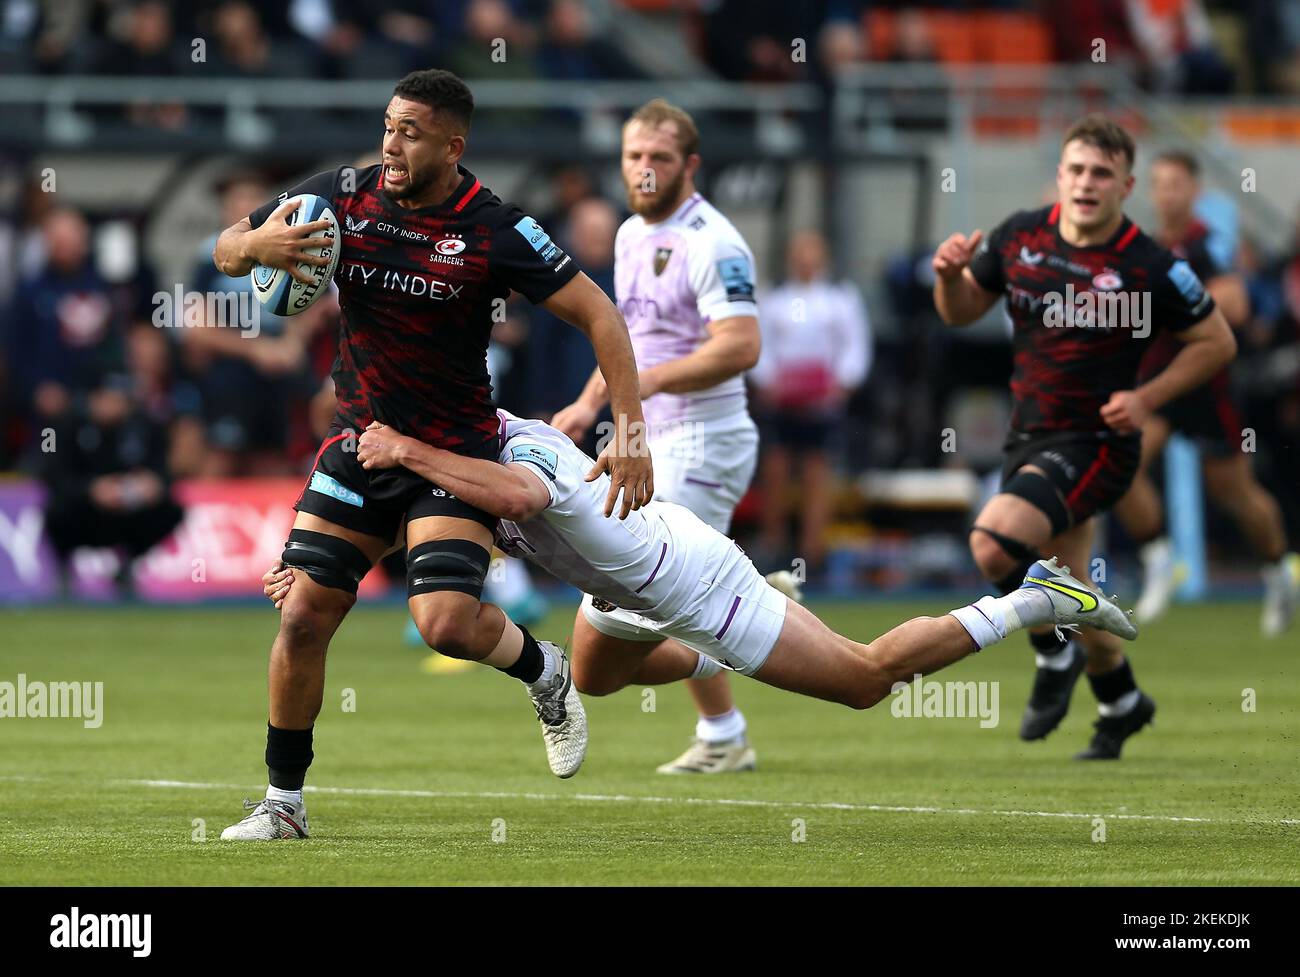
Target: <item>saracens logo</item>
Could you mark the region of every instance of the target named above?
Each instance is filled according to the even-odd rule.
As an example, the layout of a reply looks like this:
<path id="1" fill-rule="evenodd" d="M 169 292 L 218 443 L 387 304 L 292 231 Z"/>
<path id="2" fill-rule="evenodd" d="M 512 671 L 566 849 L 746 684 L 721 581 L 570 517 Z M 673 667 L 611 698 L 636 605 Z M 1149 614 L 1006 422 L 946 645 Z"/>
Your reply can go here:
<path id="1" fill-rule="evenodd" d="M 440 254 L 450 256 L 459 254 L 465 249 L 466 245 L 465 241 L 457 237 L 448 237 L 436 242 L 434 246 L 436 251 Z"/>
<path id="2" fill-rule="evenodd" d="M 1114 291 L 1120 289 L 1124 283 L 1119 273 L 1112 269 L 1107 268 L 1092 278 L 1092 284 L 1095 289 L 1103 291 Z"/>

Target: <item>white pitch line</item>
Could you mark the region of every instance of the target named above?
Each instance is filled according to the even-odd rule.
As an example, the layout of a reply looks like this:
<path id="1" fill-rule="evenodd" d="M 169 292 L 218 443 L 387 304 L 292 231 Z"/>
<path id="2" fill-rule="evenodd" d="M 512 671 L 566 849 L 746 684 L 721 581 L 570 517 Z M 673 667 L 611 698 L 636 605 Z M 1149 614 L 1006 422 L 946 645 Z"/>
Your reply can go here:
<path id="1" fill-rule="evenodd" d="M 612 803 L 631 803 L 750 807 L 774 809 L 801 809 L 898 813 L 976 815 L 991 816 L 1081 819 L 1102 818 L 1120 820 L 1213 824 L 1298 825 L 1300 819 L 1258 820 L 1208 818 L 1204 817 L 1115 813 L 1111 814 L 1014 810 L 1006 809 L 944 808 L 928 806 L 908 806 L 838 802 L 778 801 L 751 799 L 681 797 L 646 795 L 514 792 L 439 791 L 407 789 L 327 787 L 307 785 L 303 792 L 336 795 L 382 796 L 436 799 L 499 799 Z M 218 789 L 245 791 L 251 789 L 243 785 L 165 780 L 118 780 L 113 782 L 127 785 L 179 789 Z"/>

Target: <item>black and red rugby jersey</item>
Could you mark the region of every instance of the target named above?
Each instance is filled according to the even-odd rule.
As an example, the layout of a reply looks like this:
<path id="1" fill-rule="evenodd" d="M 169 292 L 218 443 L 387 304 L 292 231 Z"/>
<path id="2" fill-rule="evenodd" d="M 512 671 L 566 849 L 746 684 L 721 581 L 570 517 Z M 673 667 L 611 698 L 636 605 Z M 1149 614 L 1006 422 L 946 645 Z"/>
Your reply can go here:
<path id="1" fill-rule="evenodd" d="M 1202 282 L 1208 285 L 1213 278 L 1228 272 L 1213 256 L 1208 247 L 1209 230 L 1202 222 L 1193 220 L 1179 241 L 1160 241 L 1177 257 L 1186 261 Z M 1156 337 L 1142 360 L 1139 373 L 1140 379 L 1144 381 L 1151 378 L 1168 366 L 1183 345 L 1172 334 L 1163 334 Z"/>
<path id="2" fill-rule="evenodd" d="M 1141 359 L 1156 335 L 1188 329 L 1211 313 L 1215 304 L 1189 264 L 1162 248 L 1126 217 L 1110 240 L 1097 246 L 1075 247 L 1059 236 L 1059 205 L 1013 214 L 986 238 L 969 266 L 977 283 L 990 292 L 1005 293 L 1013 328 L 1013 431 L 1108 431 L 1099 411 L 1113 392 L 1135 387 Z"/>
<path id="3" fill-rule="evenodd" d="M 443 204 L 413 210 L 400 207 L 383 191 L 381 164 L 361 169 L 345 167 L 312 176 L 248 215 L 256 228 L 289 196 L 311 192 L 329 201 L 340 223 L 341 251 L 335 277 L 342 312 L 339 351 L 333 370 L 339 414 L 359 431 L 375 419 L 427 443 L 463 454 L 479 454 L 497 436 L 498 424 L 485 360 L 495 313 L 513 289 L 534 303 L 542 302 L 580 273 L 578 267 L 532 218 L 497 197 L 461 166 L 461 183 Z"/>

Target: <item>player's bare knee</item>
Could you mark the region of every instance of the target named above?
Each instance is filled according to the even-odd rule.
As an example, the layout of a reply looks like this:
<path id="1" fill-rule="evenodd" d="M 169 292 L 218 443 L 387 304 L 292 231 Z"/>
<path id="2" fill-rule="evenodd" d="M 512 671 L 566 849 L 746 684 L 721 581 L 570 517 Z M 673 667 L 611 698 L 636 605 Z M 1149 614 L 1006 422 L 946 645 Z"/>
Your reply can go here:
<path id="1" fill-rule="evenodd" d="M 985 532 L 972 531 L 970 535 L 970 547 L 973 559 L 982 575 L 989 580 L 999 580 L 1015 570 L 1018 563 L 1002 546 L 996 539 Z"/>
<path id="2" fill-rule="evenodd" d="M 360 581 L 370 569 L 371 561 L 361 550 L 349 541 L 328 534 L 295 528 L 291 531 L 280 558 L 285 565 L 301 571 L 317 586 L 292 588 L 281 608 L 281 635 L 290 643 L 306 641 L 323 633 L 330 634 L 354 604 Z"/>
<path id="3" fill-rule="evenodd" d="M 448 657 L 464 659 L 474 659 L 482 656 L 474 651 L 474 638 L 477 620 L 477 605 L 467 608 L 459 604 L 451 605 L 445 602 L 436 602 L 414 614 L 417 627 L 423 639 L 429 647 Z"/>
<path id="4" fill-rule="evenodd" d="M 606 696 L 614 693 L 625 687 L 626 683 L 617 681 L 617 679 L 575 659 L 572 663 L 572 676 L 575 687 L 582 694 L 590 696 Z"/>
<path id="5" fill-rule="evenodd" d="M 329 591 L 312 599 L 304 597 L 293 599 L 297 594 L 291 593 L 282 606 L 280 616 L 279 639 L 284 649 L 291 654 L 315 648 L 321 644 L 321 636 L 332 634 L 339 621 L 356 602 L 356 596 L 342 591 Z"/>
<path id="6" fill-rule="evenodd" d="M 427 541 L 411 548 L 408 553 L 408 593 L 412 600 L 412 612 L 421 636 L 430 647 L 449 657 L 474 660 L 483 656 L 483 650 L 475 645 L 481 594 L 491 555 L 484 547 L 470 540 L 446 539 Z"/>

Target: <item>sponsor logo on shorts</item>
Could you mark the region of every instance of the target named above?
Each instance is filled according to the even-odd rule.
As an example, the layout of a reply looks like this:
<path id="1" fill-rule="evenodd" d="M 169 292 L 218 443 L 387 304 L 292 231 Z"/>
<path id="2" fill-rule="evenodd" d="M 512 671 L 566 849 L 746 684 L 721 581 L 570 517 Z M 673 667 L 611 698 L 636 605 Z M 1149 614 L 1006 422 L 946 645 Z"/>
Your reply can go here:
<path id="1" fill-rule="evenodd" d="M 313 491 L 329 496 L 347 504 L 361 508 L 364 504 L 364 498 L 361 494 L 349 489 L 328 475 L 319 471 L 314 471 L 308 488 Z"/>

